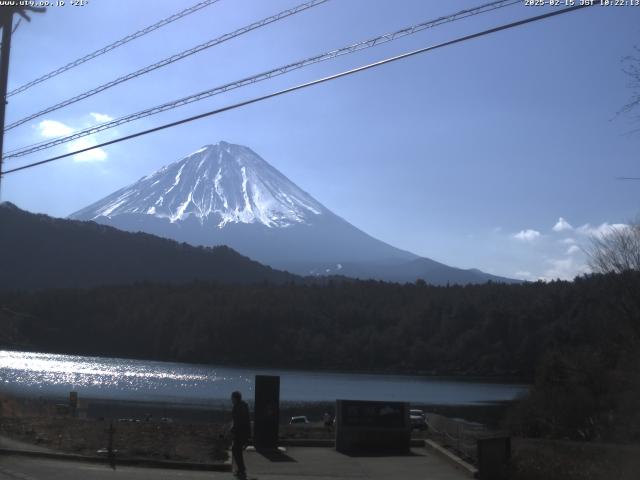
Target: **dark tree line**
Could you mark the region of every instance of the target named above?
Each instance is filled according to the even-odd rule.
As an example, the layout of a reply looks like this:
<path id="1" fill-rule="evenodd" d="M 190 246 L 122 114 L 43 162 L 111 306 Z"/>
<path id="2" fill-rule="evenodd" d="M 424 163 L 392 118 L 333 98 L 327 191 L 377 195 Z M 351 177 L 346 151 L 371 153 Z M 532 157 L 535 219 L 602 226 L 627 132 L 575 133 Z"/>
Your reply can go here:
<path id="1" fill-rule="evenodd" d="M 138 284 L 133 286 L 0 293 L 0 305 L 24 314 L 19 321 L 19 334 L 36 349 L 69 353 L 108 355 L 193 362 L 328 369 L 483 375 L 508 375 L 531 380 L 539 361 L 545 353 L 581 348 L 602 351 L 603 358 L 610 363 L 637 343 L 640 325 L 640 273 L 629 272 L 618 275 L 599 275 L 570 282 L 533 283 L 520 285 L 489 284 L 472 286 L 433 287 L 422 283 L 401 285 L 370 281 L 329 282 L 325 285 L 270 285 L 236 286 L 196 283 L 185 285 Z"/>

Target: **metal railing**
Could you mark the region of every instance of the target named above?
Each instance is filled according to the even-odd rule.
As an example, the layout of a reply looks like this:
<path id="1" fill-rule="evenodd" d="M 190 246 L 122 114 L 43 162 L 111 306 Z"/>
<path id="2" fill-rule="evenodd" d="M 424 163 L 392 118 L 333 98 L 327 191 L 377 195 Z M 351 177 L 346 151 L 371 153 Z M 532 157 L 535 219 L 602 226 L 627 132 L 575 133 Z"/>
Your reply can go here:
<path id="1" fill-rule="evenodd" d="M 488 430 L 484 425 L 477 423 L 469 422 L 459 419 L 453 419 L 433 413 L 426 413 L 426 420 L 429 433 L 431 437 L 440 444 L 452 450 L 461 457 L 473 464 L 477 464 L 477 443 L 479 439 L 486 438 L 493 436 L 495 432 Z"/>

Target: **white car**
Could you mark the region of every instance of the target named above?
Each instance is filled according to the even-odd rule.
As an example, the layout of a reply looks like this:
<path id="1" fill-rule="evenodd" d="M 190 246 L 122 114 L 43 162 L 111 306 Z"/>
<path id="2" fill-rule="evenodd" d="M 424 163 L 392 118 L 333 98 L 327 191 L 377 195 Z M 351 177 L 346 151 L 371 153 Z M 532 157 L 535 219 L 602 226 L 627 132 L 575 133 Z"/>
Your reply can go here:
<path id="1" fill-rule="evenodd" d="M 418 409 L 410 409 L 410 420 L 411 428 L 414 429 L 424 430 L 427 429 L 426 419 L 425 414 L 422 410 Z"/>
<path id="2" fill-rule="evenodd" d="M 289 424 L 292 425 L 303 425 L 308 424 L 310 423 L 307 417 L 305 416 L 293 416 L 295 417 L 291 417 Z"/>

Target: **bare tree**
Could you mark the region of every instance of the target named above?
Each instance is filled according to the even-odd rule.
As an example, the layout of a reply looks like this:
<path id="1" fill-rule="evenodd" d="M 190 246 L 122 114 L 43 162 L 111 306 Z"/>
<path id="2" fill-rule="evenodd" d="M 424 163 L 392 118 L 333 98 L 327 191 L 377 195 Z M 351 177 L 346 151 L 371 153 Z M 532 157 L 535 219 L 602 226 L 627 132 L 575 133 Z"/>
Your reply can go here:
<path id="1" fill-rule="evenodd" d="M 631 91 L 631 96 L 630 100 L 619 112 L 619 114 L 630 114 L 635 121 L 640 121 L 640 114 L 634 114 L 634 111 L 640 107 L 640 47 L 636 46 L 634 48 L 634 53 L 623 58 L 623 72 L 629 77 L 629 82 L 627 85 Z"/>
<path id="2" fill-rule="evenodd" d="M 619 273 L 632 270 L 636 270 L 640 271 L 640 221 L 636 221 L 624 226 L 611 226 L 608 231 L 591 237 L 591 245 L 586 249 L 589 260 L 589 265 L 594 273 L 605 273 L 614 272 Z"/>

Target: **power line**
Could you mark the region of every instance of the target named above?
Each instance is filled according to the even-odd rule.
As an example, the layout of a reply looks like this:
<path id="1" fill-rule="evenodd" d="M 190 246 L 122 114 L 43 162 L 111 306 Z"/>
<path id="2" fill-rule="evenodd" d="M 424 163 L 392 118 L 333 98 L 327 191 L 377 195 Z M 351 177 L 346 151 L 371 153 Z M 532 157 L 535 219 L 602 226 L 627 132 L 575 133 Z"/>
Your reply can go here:
<path id="1" fill-rule="evenodd" d="M 9 92 L 7 97 L 23 92 L 32 87 L 80 65 L 147 34 L 171 23 L 181 18 L 196 12 L 219 1 L 220 0 L 205 0 L 174 14 L 152 25 L 126 36 L 121 39 L 84 56 L 33 80 Z"/>
<path id="2" fill-rule="evenodd" d="M 93 149 L 107 146 L 176 126 L 245 106 L 333 80 L 344 77 L 383 65 L 448 46 L 538 21 L 592 6 L 595 5 L 587 3 L 557 10 L 544 14 L 539 15 L 471 34 L 438 44 L 418 49 L 335 74 L 247 100 L 183 119 L 142 131 L 89 147 L 18 167 L 5 171 L 2 175 L 16 172 L 31 168 L 85 152 Z"/>
<path id="3" fill-rule="evenodd" d="M 412 34 L 447 23 L 512 5 L 520 2 L 520 0 L 502 0 L 488 3 L 477 7 L 427 21 L 389 33 L 381 35 L 344 47 L 317 55 L 239 80 L 219 86 L 147 109 L 76 132 L 70 135 L 16 149 L 6 154 L 5 159 L 14 158 L 26 155 L 58 145 L 130 122 L 214 96 L 231 90 L 262 81 L 317 63 L 325 61 L 399 39 Z"/>
<path id="4" fill-rule="evenodd" d="M 503 0 L 488 3 L 471 9 L 463 10 L 454 14 L 431 20 L 390 33 L 385 34 L 351 45 L 334 50 L 264 72 L 173 101 L 169 102 L 117 119 L 76 132 L 71 135 L 37 143 L 11 151 L 4 157 L 8 159 L 22 156 L 67 142 L 149 116 L 238 88 L 274 77 L 304 67 L 388 42 L 443 24 L 515 4 L 521 0 Z"/>
<path id="5" fill-rule="evenodd" d="M 22 147 L 14 148 L 10 150 L 3 156 L 3 160 L 11 159 L 11 153 L 18 152 L 18 156 L 23 156 L 19 153 L 24 149 L 34 147 L 41 146 L 52 141 L 54 141 L 65 137 L 56 137 L 52 140 L 50 138 Z"/>
<path id="6" fill-rule="evenodd" d="M 327 2 L 329 0 L 312 0 L 292 8 L 284 10 L 278 13 L 206 42 L 142 68 L 136 71 L 120 77 L 85 92 L 63 101 L 9 124 L 5 128 L 5 132 L 36 118 L 43 116 L 51 112 L 70 105 L 120 84 L 155 70 L 166 66 L 207 49 L 254 30 Z"/>

